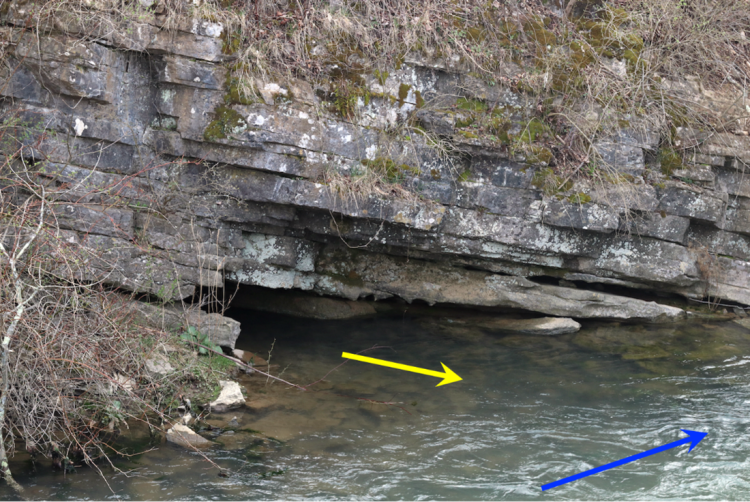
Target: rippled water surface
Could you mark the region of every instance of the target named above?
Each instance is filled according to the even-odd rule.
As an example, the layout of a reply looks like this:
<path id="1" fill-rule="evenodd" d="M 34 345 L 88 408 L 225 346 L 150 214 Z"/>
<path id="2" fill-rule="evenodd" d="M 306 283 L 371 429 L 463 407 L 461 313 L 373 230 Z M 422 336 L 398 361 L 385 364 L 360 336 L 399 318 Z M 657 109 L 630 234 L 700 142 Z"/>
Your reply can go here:
<path id="1" fill-rule="evenodd" d="M 314 321 L 250 313 L 241 319 L 245 333 L 237 346 L 265 355 L 275 338 L 271 361 L 287 380 L 307 384 L 319 379 L 342 362 L 341 354 L 383 345 L 365 355 L 438 370 L 442 361 L 464 379 L 460 382 L 436 388 L 436 378 L 350 361 L 310 388 L 316 392 L 301 392 L 256 376 L 244 378 L 250 397 L 250 408 L 216 419 L 218 424 L 236 415 L 241 425 L 263 433 L 239 432 L 221 435 L 208 455 L 216 463 L 235 472 L 226 479 L 197 455 L 164 443 L 155 450 L 119 464 L 129 473 L 108 478 L 115 495 L 124 499 L 386 499 L 390 500 L 579 499 L 750 499 L 750 332 L 734 323 L 695 322 L 664 327 L 588 323 L 579 333 L 555 337 L 499 335 L 474 327 L 471 320 L 456 318 L 397 318 L 351 321 Z M 115 498 L 104 483 L 89 469 L 67 476 L 44 468 L 32 476 L 21 459 L 13 467 L 31 497 L 52 499 Z M 543 493 L 540 485 L 682 438 L 680 428 L 709 432 L 707 438 L 689 454 L 686 445 Z"/>

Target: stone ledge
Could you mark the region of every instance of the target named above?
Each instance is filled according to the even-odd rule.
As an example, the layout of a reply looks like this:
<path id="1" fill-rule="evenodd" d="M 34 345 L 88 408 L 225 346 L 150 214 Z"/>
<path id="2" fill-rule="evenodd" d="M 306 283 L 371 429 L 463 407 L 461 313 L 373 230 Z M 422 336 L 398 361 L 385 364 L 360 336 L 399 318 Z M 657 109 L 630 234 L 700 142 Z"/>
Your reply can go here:
<path id="1" fill-rule="evenodd" d="M 549 315 L 582 318 L 625 319 L 638 319 L 652 322 L 673 321 L 682 317 L 684 313 L 682 309 L 615 295 L 556 286 L 538 284 L 521 277 L 504 276 L 488 273 L 455 268 L 445 264 L 413 260 L 403 262 L 384 255 L 360 255 L 348 257 L 344 254 L 338 253 L 321 262 L 318 273 L 330 273 L 324 285 L 319 280 L 316 289 L 323 285 L 326 293 L 343 296 L 347 286 L 336 277 L 357 277 L 356 289 L 361 297 L 369 294 L 398 296 L 408 301 L 422 300 L 430 304 L 441 303 L 481 306 L 508 307 L 545 313 Z"/>

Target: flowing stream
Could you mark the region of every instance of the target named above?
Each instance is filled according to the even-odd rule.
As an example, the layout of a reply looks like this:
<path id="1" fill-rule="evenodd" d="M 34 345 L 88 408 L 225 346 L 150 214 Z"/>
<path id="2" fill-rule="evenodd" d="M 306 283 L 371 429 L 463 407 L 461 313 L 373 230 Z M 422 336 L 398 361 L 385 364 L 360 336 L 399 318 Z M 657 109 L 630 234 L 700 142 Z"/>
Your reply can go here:
<path id="1" fill-rule="evenodd" d="M 587 323 L 579 333 L 553 337 L 494 334 L 473 326 L 469 317 L 403 317 L 350 321 L 316 321 L 248 312 L 239 317 L 245 330 L 237 346 L 265 356 L 274 342 L 271 361 L 284 379 L 305 385 L 315 381 L 342 363 L 341 354 L 379 346 L 364 355 L 436 370 L 442 361 L 464 380 L 436 388 L 437 378 L 349 360 L 305 393 L 256 375 L 241 377 L 249 392 L 249 407 L 214 419 L 219 425 L 236 416 L 242 430 L 221 433 L 207 455 L 233 474 L 224 479 L 197 454 L 163 442 L 153 451 L 118 462 L 128 476 L 105 470 L 113 493 L 92 469 L 82 468 L 69 475 L 43 468 L 32 474 L 28 460 L 19 457 L 11 466 L 32 499 L 302 499 L 473 500 L 500 499 L 519 500 L 618 499 L 733 500 L 750 498 L 750 332 L 733 322 L 698 321 L 664 326 Z M 691 452 L 683 446 L 544 492 L 540 485 L 682 438 L 681 428 L 707 432 L 708 436 Z M 2 485 L 0 497 L 13 498 Z"/>

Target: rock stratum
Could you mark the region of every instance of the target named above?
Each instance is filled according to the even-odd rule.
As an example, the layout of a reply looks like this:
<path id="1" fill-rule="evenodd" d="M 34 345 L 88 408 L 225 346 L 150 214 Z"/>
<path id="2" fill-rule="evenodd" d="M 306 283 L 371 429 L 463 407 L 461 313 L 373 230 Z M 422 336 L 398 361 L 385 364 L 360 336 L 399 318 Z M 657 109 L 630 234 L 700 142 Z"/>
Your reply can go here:
<path id="1" fill-rule="evenodd" d="M 91 26 L 85 38 L 73 21 L 63 19 L 39 37 L 28 25 L 23 3 L 4 10 L 0 38 L 6 61 L 0 79 L 3 111 L 24 134 L 15 135 L 24 153 L 12 162 L 31 164 L 50 185 L 63 188 L 53 208 L 64 241 L 78 244 L 92 272 L 106 272 L 108 284 L 172 302 L 189 298 L 201 287 L 222 288 L 229 282 L 275 289 L 297 289 L 348 300 L 400 298 L 406 301 L 520 309 L 554 316 L 658 321 L 681 318 L 684 310 L 638 298 L 643 291 L 703 300 L 707 296 L 750 306 L 750 181 L 744 168 L 750 157 L 750 138 L 729 133 L 707 136 L 686 127 L 675 131 L 690 157 L 678 173 L 660 174 L 659 136 L 624 127 L 619 135 L 597 141 L 599 153 L 636 184 L 630 196 L 575 180 L 560 194 L 544 189 L 549 159 L 541 152 L 519 151 L 458 130 L 467 113 L 459 104 L 473 102 L 508 111 L 510 128 L 523 128 L 525 111 L 536 106 L 535 98 L 501 83 L 488 84 L 449 60 L 410 55 L 386 74 L 364 77 L 368 95 L 356 101 L 356 121 L 326 107 L 325 93 L 303 80 L 257 81 L 258 98 L 234 100 L 226 68 L 234 60 L 224 49 L 221 24 L 198 19 L 167 30 L 147 18 L 121 31 Z M 412 196 L 397 191 L 347 192 L 347 186 L 333 183 L 379 162 L 398 175 Z M 728 111 L 743 110 L 748 102 L 706 91 L 697 80 L 668 84 L 684 100 Z M 420 127 L 393 133 L 409 116 L 418 119 Z M 430 137 L 452 146 L 448 155 L 431 146 Z M 509 78 L 522 69 L 508 63 Z M 662 179 L 646 184 L 646 172 Z"/>

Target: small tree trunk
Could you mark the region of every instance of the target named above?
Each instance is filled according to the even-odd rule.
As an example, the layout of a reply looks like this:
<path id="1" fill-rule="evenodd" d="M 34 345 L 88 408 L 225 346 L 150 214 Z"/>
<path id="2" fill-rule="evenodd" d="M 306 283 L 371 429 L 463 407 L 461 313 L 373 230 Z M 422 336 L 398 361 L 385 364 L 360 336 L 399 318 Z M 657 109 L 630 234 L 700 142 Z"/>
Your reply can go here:
<path id="1" fill-rule="evenodd" d="M 0 440 L 0 471 L 2 471 L 2 476 L 6 483 L 20 495 L 24 490 L 22 486 L 14 479 L 10 470 L 8 462 L 5 448 L 4 441 Z"/>
<path id="2" fill-rule="evenodd" d="M 6 451 L 4 443 L 5 431 L 5 421 L 7 398 L 9 391 L 9 346 L 12 335 L 23 313 L 23 305 L 19 305 L 7 332 L 2 341 L 0 359 L 0 368 L 2 376 L 2 382 L 0 400 L 0 471 L 7 484 L 19 494 L 23 492 L 22 486 L 15 481 L 10 470 Z"/>
<path id="3" fill-rule="evenodd" d="M 23 285 L 17 272 L 15 259 L 10 257 L 9 262 L 10 268 L 15 284 L 16 307 L 11 320 L 0 344 L 0 374 L 3 380 L 0 389 L 0 471 L 7 484 L 13 488 L 19 494 L 23 492 L 23 488 L 15 481 L 10 470 L 6 449 L 4 443 L 6 425 L 5 420 L 10 385 L 9 364 L 10 343 L 23 316 L 25 309 L 25 304 L 23 292 Z"/>
<path id="4" fill-rule="evenodd" d="M 26 243 L 19 247 L 14 247 L 11 252 L 7 250 L 3 242 L 7 235 L 7 231 L 0 239 L 0 253 L 7 261 L 7 265 L 15 290 L 15 306 L 12 319 L 4 333 L 0 349 L 0 372 L 2 376 L 2 382 L 0 389 L 0 471 L 7 484 L 13 488 L 20 496 L 24 489 L 14 479 L 10 470 L 5 445 L 4 445 L 6 425 L 5 423 L 10 384 L 9 363 L 10 344 L 15 335 L 16 330 L 24 315 L 26 303 L 32 299 L 38 290 L 34 290 L 28 298 L 24 296 L 24 284 L 18 271 L 17 264 L 40 233 L 44 222 L 45 202 L 44 186 L 41 186 L 41 203 L 38 223 Z M 28 205 L 28 201 L 24 205 L 24 216 Z"/>

